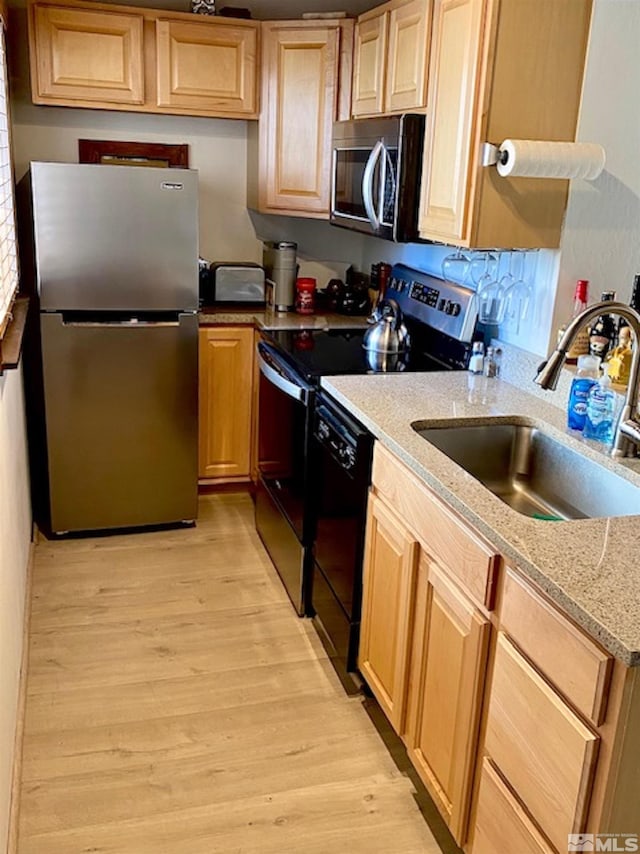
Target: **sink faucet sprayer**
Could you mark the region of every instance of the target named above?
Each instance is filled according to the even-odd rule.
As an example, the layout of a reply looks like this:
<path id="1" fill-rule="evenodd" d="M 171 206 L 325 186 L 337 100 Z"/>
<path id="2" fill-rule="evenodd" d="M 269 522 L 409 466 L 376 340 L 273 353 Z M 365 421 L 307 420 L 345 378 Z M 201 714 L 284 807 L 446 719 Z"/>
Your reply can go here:
<path id="1" fill-rule="evenodd" d="M 565 361 L 568 350 L 582 327 L 605 311 L 609 314 L 615 314 L 627 320 L 635 336 L 635 341 L 626 396 L 615 434 L 612 449 L 612 455 L 618 457 L 635 456 L 640 446 L 640 422 L 637 414 L 640 376 L 640 314 L 626 304 L 612 301 L 591 305 L 574 318 L 567 327 L 556 348 L 539 367 L 535 382 L 543 388 L 554 390 L 557 385 L 560 373 Z"/>

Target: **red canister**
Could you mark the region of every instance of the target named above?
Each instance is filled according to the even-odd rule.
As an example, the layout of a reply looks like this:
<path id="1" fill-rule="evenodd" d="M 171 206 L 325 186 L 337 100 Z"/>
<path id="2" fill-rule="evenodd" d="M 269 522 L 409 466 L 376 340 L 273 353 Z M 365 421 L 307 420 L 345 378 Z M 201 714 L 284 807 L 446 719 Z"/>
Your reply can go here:
<path id="1" fill-rule="evenodd" d="M 304 314 L 313 314 L 315 310 L 316 279 L 309 277 L 301 277 L 296 280 L 296 290 L 295 309 L 297 313 Z"/>

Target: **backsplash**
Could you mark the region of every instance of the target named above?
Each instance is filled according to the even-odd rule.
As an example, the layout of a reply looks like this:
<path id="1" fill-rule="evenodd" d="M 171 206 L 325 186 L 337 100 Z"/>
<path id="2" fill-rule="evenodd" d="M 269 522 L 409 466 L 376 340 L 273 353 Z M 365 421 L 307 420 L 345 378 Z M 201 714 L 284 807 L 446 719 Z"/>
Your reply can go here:
<path id="1" fill-rule="evenodd" d="M 557 388 L 553 391 L 543 389 L 534 382 L 538 367 L 544 358 L 520 348 L 502 339 L 492 339 L 492 345 L 502 350 L 500 378 L 566 412 L 571 384 L 576 372 L 564 368 L 561 372 Z M 624 395 L 616 389 L 620 405 Z"/>

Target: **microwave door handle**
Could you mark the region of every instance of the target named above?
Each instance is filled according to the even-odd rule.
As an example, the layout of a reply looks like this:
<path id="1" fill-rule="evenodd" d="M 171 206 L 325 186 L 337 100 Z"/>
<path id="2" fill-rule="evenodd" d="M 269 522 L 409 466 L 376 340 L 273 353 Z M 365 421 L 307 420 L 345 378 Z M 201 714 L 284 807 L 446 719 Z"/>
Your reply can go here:
<path id="1" fill-rule="evenodd" d="M 363 201 L 368 218 L 374 230 L 378 230 L 380 223 L 378 216 L 375 209 L 373 197 L 373 187 L 375 168 L 384 150 L 384 145 L 382 140 L 378 140 L 375 144 L 370 154 L 365 167 L 363 175 L 362 187 Z"/>

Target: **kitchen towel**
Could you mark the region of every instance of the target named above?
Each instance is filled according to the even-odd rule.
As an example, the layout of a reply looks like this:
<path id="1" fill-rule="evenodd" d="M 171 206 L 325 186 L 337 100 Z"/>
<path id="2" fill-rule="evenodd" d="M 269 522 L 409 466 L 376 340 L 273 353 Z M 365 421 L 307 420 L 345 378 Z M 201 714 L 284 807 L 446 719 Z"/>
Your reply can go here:
<path id="1" fill-rule="evenodd" d="M 519 177 L 577 179 L 595 180 L 601 173 L 605 164 L 605 152 L 602 146 L 592 143 L 554 142 L 550 141 L 519 140 L 506 139 L 501 145 L 497 165 L 497 172 L 503 177 Z"/>

